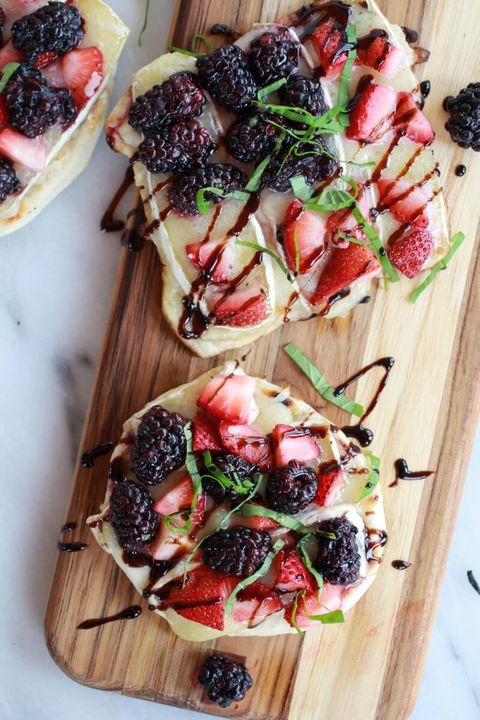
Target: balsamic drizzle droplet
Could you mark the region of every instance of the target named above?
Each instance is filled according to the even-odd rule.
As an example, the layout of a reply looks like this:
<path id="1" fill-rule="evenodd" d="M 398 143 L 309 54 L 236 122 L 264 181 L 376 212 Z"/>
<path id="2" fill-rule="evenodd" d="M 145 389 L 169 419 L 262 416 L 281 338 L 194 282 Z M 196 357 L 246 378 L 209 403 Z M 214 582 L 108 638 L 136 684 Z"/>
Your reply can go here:
<path id="1" fill-rule="evenodd" d="M 465 165 L 461 164 L 460 164 L 456 166 L 455 171 L 455 175 L 459 177 L 463 177 L 466 173 L 467 169 Z"/>
<path id="2" fill-rule="evenodd" d="M 370 445 L 374 438 L 374 432 L 360 423 L 355 425 L 350 426 L 346 425 L 341 428 L 344 434 L 355 439 L 362 447 L 366 447 Z"/>
<path id="3" fill-rule="evenodd" d="M 420 91 L 423 98 L 427 98 L 431 91 L 431 82 L 427 80 L 426 80 L 420 83 Z"/>
<path id="4" fill-rule="evenodd" d="M 480 595 L 480 586 L 477 581 L 473 573 L 474 572 L 470 570 L 468 571 L 467 572 L 467 577 L 470 584 L 475 591 Z"/>
<path id="5" fill-rule="evenodd" d="M 114 218 L 115 211 L 128 189 L 134 183 L 134 175 L 132 166 L 129 166 L 126 171 L 125 175 L 119 187 L 115 193 L 101 220 L 100 227 L 103 232 L 114 232 L 123 230 L 125 226 L 125 222 Z"/>
<path id="6" fill-rule="evenodd" d="M 134 605 L 114 615 L 106 617 L 86 620 L 80 623 L 77 627 L 77 629 L 90 629 L 118 620 L 124 620 L 135 619 L 141 614 L 142 610 L 140 606 Z"/>
<path id="7" fill-rule="evenodd" d="M 233 39 L 237 39 L 241 35 L 234 28 L 228 25 L 220 23 L 217 23 L 212 26 L 210 30 L 210 34 L 215 35 L 222 35 Z"/>
<path id="8" fill-rule="evenodd" d="M 93 468 L 95 461 L 95 459 L 101 456 L 108 454 L 112 450 L 114 446 L 113 442 L 108 441 L 101 443 L 93 449 L 87 450 L 82 453 L 80 460 L 80 466 L 83 468 Z"/>
<path id="9" fill-rule="evenodd" d="M 403 560 L 393 560 L 391 564 L 394 569 L 399 570 L 404 570 L 410 567 L 411 563 L 407 561 Z"/>
<path id="10" fill-rule="evenodd" d="M 68 522 L 62 526 L 61 530 L 61 534 L 70 532 L 74 530 L 77 526 L 77 522 L 71 521 L 73 522 Z"/>
<path id="11" fill-rule="evenodd" d="M 408 44 L 412 44 L 418 41 L 419 37 L 419 33 L 416 31 L 410 28 L 403 26 L 401 26 Z"/>
<path id="12" fill-rule="evenodd" d="M 68 552 L 66 553 L 79 552 L 84 550 L 89 546 L 85 543 L 81 542 L 75 542 L 65 543 L 60 540 L 57 543 L 57 547 L 60 552 Z M 71 521 L 73 522 L 68 522 L 62 526 L 60 534 L 69 533 L 73 531 L 77 526 L 77 522 Z"/>
<path id="13" fill-rule="evenodd" d="M 396 473 L 396 478 L 395 485 L 397 480 L 421 480 L 425 479 L 434 473 L 434 471 L 415 471 L 417 472 L 410 471 L 407 462 L 404 458 L 399 458 L 394 462 Z"/>

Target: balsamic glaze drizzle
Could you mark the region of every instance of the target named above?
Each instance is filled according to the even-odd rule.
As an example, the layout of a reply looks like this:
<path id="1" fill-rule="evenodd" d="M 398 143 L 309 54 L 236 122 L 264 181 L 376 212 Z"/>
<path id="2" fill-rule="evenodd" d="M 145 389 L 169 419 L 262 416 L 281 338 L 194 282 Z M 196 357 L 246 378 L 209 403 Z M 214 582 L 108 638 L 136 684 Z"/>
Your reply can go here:
<path id="1" fill-rule="evenodd" d="M 114 442 L 107 441 L 100 444 L 94 448 L 83 452 L 80 459 L 80 466 L 83 468 L 92 468 L 97 458 L 105 455 L 111 452 L 114 446 Z"/>
<path id="2" fill-rule="evenodd" d="M 410 471 L 406 460 L 402 458 L 398 458 L 394 463 L 396 472 L 396 480 L 423 480 L 435 473 L 433 471 L 415 471 L 417 472 Z"/>
<path id="3" fill-rule="evenodd" d="M 407 561 L 403 560 L 393 560 L 391 564 L 394 569 L 399 570 L 404 570 L 410 567 L 411 563 Z"/>
<path id="4" fill-rule="evenodd" d="M 115 193 L 101 220 L 100 227 L 103 232 L 114 232 L 123 230 L 125 226 L 125 222 L 114 218 L 114 215 L 120 202 L 130 186 L 134 183 L 134 175 L 132 166 L 130 164 L 125 173 L 125 175 L 119 187 Z"/>
<path id="5" fill-rule="evenodd" d="M 60 540 L 57 543 L 57 547 L 60 552 L 65 552 L 69 553 L 82 551 L 88 547 L 87 543 L 79 542 L 75 542 L 65 543 Z M 62 526 L 60 534 L 69 533 L 73 531 L 77 527 L 77 523 L 72 521 L 73 522 L 68 522 Z"/>
<path id="6" fill-rule="evenodd" d="M 89 619 L 82 622 L 77 626 L 77 629 L 89 629 L 97 627 L 114 621 L 121 620 L 135 619 L 140 615 L 142 611 L 141 607 L 137 605 L 134 605 L 114 615 L 108 616 L 103 618 Z"/>

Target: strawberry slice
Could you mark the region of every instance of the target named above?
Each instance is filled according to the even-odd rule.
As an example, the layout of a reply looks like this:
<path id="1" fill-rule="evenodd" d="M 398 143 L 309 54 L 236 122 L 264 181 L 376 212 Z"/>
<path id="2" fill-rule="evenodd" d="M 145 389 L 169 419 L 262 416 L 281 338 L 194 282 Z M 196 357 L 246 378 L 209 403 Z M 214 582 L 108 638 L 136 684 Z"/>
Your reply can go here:
<path id="1" fill-rule="evenodd" d="M 337 500 L 344 483 L 344 474 L 341 467 L 334 467 L 324 472 L 320 471 L 318 475 L 318 485 L 317 494 L 314 501 L 317 504 L 321 506 L 327 506 L 331 505 Z"/>
<path id="2" fill-rule="evenodd" d="M 217 375 L 208 382 L 197 399 L 197 405 L 219 419 L 241 424 L 249 422 L 258 412 L 254 399 L 254 395 L 256 384 L 252 376 L 232 374 L 227 376 Z"/>
<path id="3" fill-rule="evenodd" d="M 177 532 L 168 528 L 165 522 L 161 521 L 157 534 L 149 545 L 149 553 L 157 560 L 167 561 L 173 558 L 178 558 L 179 554 L 188 555 L 192 550 L 196 541 L 191 538 L 189 533 Z M 184 520 L 178 519 L 178 525 L 181 526 Z"/>
<path id="4" fill-rule="evenodd" d="M 66 84 L 71 91 L 77 108 L 81 107 L 93 96 L 103 80 L 104 72 L 104 61 L 102 52 L 96 47 L 87 47 L 73 50 L 64 55 L 62 61 L 62 68 Z"/>
<path id="5" fill-rule="evenodd" d="M 317 212 L 304 210 L 303 205 L 299 200 L 295 200 L 287 211 L 284 228 L 284 250 L 287 266 L 292 272 L 296 272 L 297 248 L 299 257 L 299 274 L 304 275 L 311 271 L 314 266 L 323 254 L 325 249 L 325 223 Z"/>
<path id="6" fill-rule="evenodd" d="M 207 272 L 208 276 L 215 282 L 220 283 L 229 281 L 233 260 L 233 252 L 231 245 L 217 242 L 218 241 L 210 241 L 204 242 L 188 244 L 185 249 L 188 258 L 197 268 Z"/>
<path id="7" fill-rule="evenodd" d="M 350 242 L 347 248 L 334 248 L 321 276 L 318 284 L 311 299 L 312 305 L 318 305 L 360 279 L 365 279 L 378 274 L 381 270 L 381 265 L 371 251 L 360 245 Z"/>
<path id="8" fill-rule="evenodd" d="M 166 516 L 184 510 L 189 510 L 192 502 L 194 493 L 192 479 L 187 475 L 182 479 L 176 485 L 161 498 L 154 503 L 153 508 L 159 515 Z M 192 525 L 199 525 L 203 520 L 205 509 L 205 497 L 203 493 L 198 497 L 194 511 L 191 517 Z"/>
<path id="9" fill-rule="evenodd" d="M 196 452 L 200 452 L 205 450 L 218 451 L 223 450 L 217 426 L 204 412 L 198 412 L 194 420 L 193 437 L 193 450 Z"/>
<path id="10" fill-rule="evenodd" d="M 235 425 L 225 422 L 220 422 L 220 436 L 223 444 L 226 449 L 256 465 L 263 471 L 270 471 L 272 467 L 272 461 L 270 445 L 267 437 L 255 429 L 247 425 Z"/>
<path id="11" fill-rule="evenodd" d="M 29 168 L 35 172 L 40 172 L 44 170 L 46 164 L 47 152 L 46 140 L 43 136 L 35 138 L 29 138 L 9 128 L 0 130 L 0 153 L 13 162 L 17 162 Z"/>
<path id="12" fill-rule="evenodd" d="M 313 576 L 305 566 L 298 553 L 293 547 L 288 547 L 281 550 L 275 559 L 276 578 L 275 583 L 276 588 L 283 592 L 290 592 L 305 589 L 313 593 L 317 588 L 317 584 Z"/>
<path id="13" fill-rule="evenodd" d="M 236 601 L 233 608 L 232 615 L 235 622 L 242 624 L 248 624 L 253 618 L 261 603 L 261 601 L 254 598 L 248 600 Z"/>
<path id="14" fill-rule="evenodd" d="M 401 50 L 390 42 L 385 31 L 381 31 L 372 31 L 371 36 L 371 42 L 365 47 L 359 46 L 357 50 L 359 63 L 370 67 L 388 77 L 394 76 L 404 64 L 404 55 Z M 373 34 L 377 32 L 377 36 Z"/>
<path id="15" fill-rule="evenodd" d="M 51 51 L 47 51 L 39 54 L 33 66 L 37 69 L 42 69 L 46 67 L 55 61 L 58 57 L 57 53 Z"/>
<path id="16" fill-rule="evenodd" d="M 409 278 L 415 277 L 420 271 L 433 250 L 434 244 L 434 236 L 428 231 L 419 229 L 411 233 L 397 242 L 388 252 L 389 257 L 393 265 L 404 275 Z"/>
<path id="17" fill-rule="evenodd" d="M 275 467 L 279 468 L 284 467 L 292 460 L 297 460 L 303 462 L 307 462 L 318 458 L 321 453 L 320 448 L 310 434 L 307 428 L 295 427 L 283 424 L 277 424 L 272 431 L 272 442 L 274 449 L 274 457 Z"/>
<path id="18" fill-rule="evenodd" d="M 398 102 L 394 120 L 394 125 L 397 131 L 401 132 L 414 142 L 425 145 L 429 145 L 435 139 L 435 133 L 427 118 L 417 105 L 412 95 L 407 92 L 400 92 L 398 95 Z"/>
<path id="19" fill-rule="evenodd" d="M 307 593 L 304 600 L 300 599 L 298 605 L 295 619 L 298 626 L 302 629 L 320 626 L 320 622 L 309 619 L 308 615 L 318 615 L 325 614 L 332 611 L 342 609 L 342 597 L 344 589 L 342 586 L 334 585 L 324 582 L 320 598 L 318 598 L 317 593 Z M 293 601 L 285 610 L 285 619 L 292 625 Z"/>
<path id="20" fill-rule="evenodd" d="M 256 530 L 273 530 L 278 528 L 279 524 L 271 518 L 264 516 L 239 517 L 238 515 L 233 515 L 230 526 L 233 527 L 237 526 L 246 527 Z M 264 503 L 256 501 L 256 504 L 261 505 Z"/>
<path id="21" fill-rule="evenodd" d="M 318 25 L 311 37 L 315 50 L 319 57 L 321 66 L 326 77 L 333 80 L 339 75 L 344 65 L 347 58 L 347 52 L 340 49 L 344 46 L 345 38 L 345 32 L 333 18 L 328 18 L 326 21 Z"/>
<path id="22" fill-rule="evenodd" d="M 396 93 L 388 86 L 370 82 L 357 99 L 350 113 L 350 124 L 345 133 L 349 139 L 367 143 L 372 143 L 377 141 L 391 129 L 396 108 Z"/>
<path id="23" fill-rule="evenodd" d="M 414 222 L 417 227 L 425 228 L 428 224 L 428 217 L 424 212 L 429 200 L 429 196 L 424 189 L 408 182 L 404 180 L 386 179 L 383 178 L 378 181 L 377 185 L 380 197 L 379 198 L 381 207 L 386 208 L 392 213 L 395 218 L 401 222 Z"/>
<path id="24" fill-rule="evenodd" d="M 269 315 L 271 311 L 264 294 L 263 290 L 255 285 L 250 286 L 238 289 L 231 294 L 225 295 L 220 301 L 215 304 L 213 311 L 218 324 L 234 327 L 246 327 L 258 325 Z"/>
<path id="25" fill-rule="evenodd" d="M 23 59 L 22 53 L 14 48 L 11 39 L 0 49 L 0 69 L 3 69 L 7 64 L 12 63 L 21 63 Z"/>

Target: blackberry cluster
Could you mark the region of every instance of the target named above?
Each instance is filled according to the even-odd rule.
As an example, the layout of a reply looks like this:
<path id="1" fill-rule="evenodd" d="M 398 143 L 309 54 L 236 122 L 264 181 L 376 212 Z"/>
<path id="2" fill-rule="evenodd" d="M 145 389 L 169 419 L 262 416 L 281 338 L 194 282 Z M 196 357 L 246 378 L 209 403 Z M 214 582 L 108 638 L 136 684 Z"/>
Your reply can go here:
<path id="1" fill-rule="evenodd" d="M 206 100 L 203 92 L 196 83 L 195 76 L 189 72 L 177 72 L 160 85 L 155 85 L 146 93 L 138 97 L 132 105 L 129 112 L 129 122 L 132 127 L 146 134 L 156 130 L 162 126 L 179 120 L 196 117 L 202 113 Z"/>
<path id="2" fill-rule="evenodd" d="M 6 104 L 11 125 L 29 138 L 34 138 L 45 133 L 49 128 L 58 122 L 65 124 L 71 121 L 77 114 L 73 98 L 69 90 L 57 90 L 51 87 L 39 71 L 22 63 L 7 83 L 5 90 Z"/>
<path id="3" fill-rule="evenodd" d="M 229 658 L 219 654 L 213 654 L 207 658 L 201 670 L 198 678 L 200 683 L 206 688 L 208 698 L 223 708 L 227 707 L 233 702 L 238 702 L 244 699 L 246 692 L 253 686 L 253 681 L 245 666 L 241 663 L 235 662 Z"/>
<path id="4" fill-rule="evenodd" d="M 256 95 L 257 89 L 255 80 L 250 70 L 246 53 L 236 45 L 226 45 L 198 59 L 196 63 L 202 85 L 211 95 L 217 103 L 235 112 L 241 112 L 250 106 Z"/>
<path id="5" fill-rule="evenodd" d="M 275 34 L 271 33 L 265 33 L 251 44 L 251 50 L 249 56 L 251 67 L 256 78 L 262 87 L 282 78 L 288 78 L 297 71 L 300 47 L 298 43 L 293 40 L 287 29 Z"/>
<path id="6" fill-rule="evenodd" d="M 317 476 L 314 470 L 299 461 L 292 460 L 284 468 L 278 469 L 268 478 L 266 489 L 266 495 L 269 505 L 275 510 L 282 513 L 295 514 L 304 509 L 316 496 L 318 484 Z"/>
<path id="7" fill-rule="evenodd" d="M 172 413 L 158 405 L 152 407 L 142 418 L 132 450 L 129 467 L 140 482 L 146 485 L 155 485 L 163 481 L 169 473 L 180 467 L 184 463 L 186 452 L 186 442 L 184 433 L 185 419 L 177 412 Z"/>
<path id="8" fill-rule="evenodd" d="M 257 466 L 244 459 L 239 456 L 228 453 L 219 453 L 213 455 L 212 459 L 218 470 L 226 476 L 231 481 L 236 482 L 236 476 L 254 482 L 254 477 L 259 471 Z M 239 498 L 238 493 L 232 488 L 226 489 L 217 481 L 212 477 L 207 476 L 202 479 L 203 488 L 207 494 L 214 498 L 218 503 L 224 502 L 225 497 L 235 503 Z M 208 468 L 204 472 L 209 473 Z"/>
<path id="9" fill-rule="evenodd" d="M 146 544 L 152 540 L 157 530 L 159 523 L 159 516 L 153 509 L 152 497 L 148 491 L 130 480 L 125 478 L 115 483 L 110 500 L 111 521 L 119 543 L 123 550 L 130 552 L 137 552 L 142 550 Z"/>
<path id="10" fill-rule="evenodd" d="M 192 119 L 187 121 L 177 122 L 163 129 L 148 135 L 138 148 L 139 157 L 147 169 L 153 173 L 184 172 L 204 163 L 209 155 L 214 151 L 215 147 L 207 130 L 197 121 Z"/>
<path id="11" fill-rule="evenodd" d="M 318 546 L 318 553 L 316 561 L 316 568 L 329 583 L 337 585 L 348 585 L 354 583 L 359 578 L 360 558 L 356 537 L 357 529 L 347 518 L 337 517 L 322 522 L 319 527 L 320 531 L 336 534 L 334 540 L 319 534 L 317 538 Z"/>
<path id="12" fill-rule="evenodd" d="M 466 149 L 471 148 L 475 151 L 480 151 L 480 82 L 475 83 L 470 83 L 466 88 L 462 89 L 456 97 L 449 96 L 445 98 L 443 105 L 444 109 L 451 115 L 445 126 L 450 134 L 452 140 L 461 147 Z"/>
<path id="13" fill-rule="evenodd" d="M 83 21 L 76 7 L 62 2 L 50 2 L 49 4 L 41 7 L 35 11 L 15 21 L 12 26 L 11 33 L 13 47 L 24 54 L 25 60 L 30 64 L 34 64 L 40 54 L 46 52 L 53 52 L 59 55 L 65 54 L 77 46 L 84 36 Z"/>
<path id="14" fill-rule="evenodd" d="M 220 164 L 208 164 L 178 178 L 173 182 L 171 190 L 171 203 L 181 214 L 192 215 L 197 215 L 199 211 L 196 200 L 196 194 L 201 188 L 214 187 L 221 189 L 225 194 L 239 190 L 245 187 L 247 179 L 244 173 L 233 165 L 225 163 Z M 220 202 L 223 198 L 212 193 L 206 193 L 206 199 L 216 203 Z"/>
<path id="15" fill-rule="evenodd" d="M 228 149 L 232 156 L 238 160 L 245 163 L 249 163 L 258 161 L 266 157 L 274 148 L 276 140 L 279 134 L 279 129 L 275 126 L 269 123 L 257 114 L 241 120 L 233 125 L 226 136 L 225 141 Z"/>
<path id="16" fill-rule="evenodd" d="M 203 544 L 203 563 L 218 573 L 233 576 L 247 577 L 255 573 L 263 563 L 272 546 L 271 536 L 265 531 L 259 531 L 244 527 L 239 527 L 228 530 L 221 530 L 208 537 Z"/>
<path id="17" fill-rule="evenodd" d="M 0 159 L 0 202 L 3 202 L 6 196 L 16 192 L 20 187 L 20 183 L 14 169 L 10 163 L 3 159 Z"/>
<path id="18" fill-rule="evenodd" d="M 288 80 L 287 84 L 280 89 L 280 96 L 285 105 L 301 108 L 305 109 L 313 115 L 320 116 L 329 110 L 321 85 L 318 81 L 299 75 L 295 75 Z"/>
<path id="19" fill-rule="evenodd" d="M 288 145 L 275 157 L 274 157 L 262 176 L 262 181 L 263 185 L 277 192 L 285 192 L 291 190 L 290 179 L 299 175 L 303 176 L 307 184 L 311 185 L 315 182 L 323 180 L 332 176 L 337 167 L 336 161 L 328 155 L 316 151 L 316 155 L 300 156 L 293 153 L 288 154 Z M 326 147 L 322 139 L 317 139 L 317 143 L 320 144 L 326 151 Z"/>

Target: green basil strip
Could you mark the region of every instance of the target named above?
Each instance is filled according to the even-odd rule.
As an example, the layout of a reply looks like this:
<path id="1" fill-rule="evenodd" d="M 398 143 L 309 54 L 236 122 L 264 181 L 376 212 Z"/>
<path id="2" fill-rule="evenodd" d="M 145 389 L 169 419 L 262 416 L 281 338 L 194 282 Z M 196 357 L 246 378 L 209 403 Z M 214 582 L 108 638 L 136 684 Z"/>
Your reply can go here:
<path id="1" fill-rule="evenodd" d="M 325 190 L 316 198 L 314 198 L 305 204 L 305 209 L 320 212 L 332 212 L 351 207 L 354 203 L 354 199 L 350 193 L 345 190 L 333 189 Z"/>
<path id="2" fill-rule="evenodd" d="M 307 591 L 303 590 L 296 593 L 294 598 L 291 616 L 290 620 L 292 625 L 298 633 L 303 635 L 304 631 L 299 627 L 296 619 L 298 608 L 298 603 L 301 596 L 304 600 Z"/>
<path id="3" fill-rule="evenodd" d="M 369 457 L 370 461 L 370 473 L 367 481 L 361 493 L 356 502 L 360 502 L 366 498 L 371 495 L 375 488 L 378 484 L 380 475 L 379 473 L 380 469 L 380 458 L 374 455 L 370 452 L 364 453 Z"/>
<path id="4" fill-rule="evenodd" d="M 336 610 L 330 612 L 318 615 L 308 615 L 307 613 L 307 618 L 311 620 L 318 621 L 323 624 L 333 624 L 344 623 L 345 619 L 344 614 L 342 610 Z"/>
<path id="5" fill-rule="evenodd" d="M 11 62 L 5 65 L 2 71 L 0 82 L 0 92 L 3 92 L 8 82 L 12 76 L 20 66 L 20 63 Z"/>
<path id="6" fill-rule="evenodd" d="M 432 283 L 439 272 L 447 267 L 447 265 L 453 257 L 465 239 L 464 233 L 458 232 L 451 238 L 451 247 L 444 257 L 435 264 L 428 275 L 424 280 L 413 292 L 410 297 L 411 302 L 415 303 L 419 297 L 428 287 Z"/>
<path id="7" fill-rule="evenodd" d="M 254 517 L 258 516 L 270 518 L 274 520 L 280 525 L 295 531 L 299 533 L 303 533 L 307 534 L 311 532 L 311 529 L 301 523 L 293 517 L 289 515 L 277 512 L 269 508 L 252 503 L 247 503 L 242 509 L 241 516 L 246 517 Z"/>
<path id="8" fill-rule="evenodd" d="M 245 241 L 236 240 L 235 244 L 250 248 L 259 252 L 267 254 L 275 261 L 290 283 L 294 283 L 295 280 L 279 256 L 275 252 L 268 248 L 257 244 Z"/>
<path id="9" fill-rule="evenodd" d="M 281 87 L 286 84 L 287 81 L 286 78 L 282 78 L 259 90 L 257 94 L 257 99 L 263 103 L 266 97 L 270 94 L 277 91 Z"/>
<path id="10" fill-rule="evenodd" d="M 313 193 L 313 188 L 307 183 L 305 179 L 302 175 L 292 177 L 289 181 L 294 195 L 301 200 L 306 201 L 310 199 Z"/>
<path id="11" fill-rule="evenodd" d="M 334 389 L 323 376 L 319 370 L 310 360 L 294 343 L 291 342 L 284 346 L 284 350 L 297 365 L 302 370 L 318 393 L 327 400 L 333 404 L 351 414 L 361 417 L 364 412 L 363 406 L 350 399 L 343 394 L 335 395 Z"/>
<path id="12" fill-rule="evenodd" d="M 338 105 L 344 109 L 347 105 L 349 97 L 349 86 L 352 74 L 352 70 L 357 56 L 356 46 L 348 51 L 348 56 L 341 73 L 339 85 Z M 357 40 L 355 28 L 354 24 L 348 24 L 346 31 L 347 39 L 348 43 L 355 45 Z"/>
<path id="13" fill-rule="evenodd" d="M 274 544 L 272 549 L 270 550 L 260 568 L 252 575 L 241 581 L 235 588 L 228 598 L 225 607 L 225 612 L 230 615 L 238 593 L 245 588 L 267 573 L 274 559 L 283 547 L 285 543 L 280 537 Z"/>
<path id="14" fill-rule="evenodd" d="M 387 277 L 393 282 L 398 282 L 400 279 L 398 274 L 391 263 L 388 254 L 383 245 L 379 237 L 372 227 L 368 223 L 357 203 L 352 207 L 352 213 L 370 242 L 371 248 L 381 265 Z"/>
<path id="15" fill-rule="evenodd" d="M 189 56 L 199 58 L 199 57 L 203 57 L 206 53 L 196 52 L 190 51 L 171 45 L 167 47 L 170 52 L 176 52 Z"/>
<path id="16" fill-rule="evenodd" d="M 203 457 L 206 468 L 211 471 L 212 475 L 219 483 L 223 487 L 227 489 L 232 489 L 239 494 L 247 494 L 253 486 L 252 482 L 235 474 L 238 478 L 238 482 L 233 481 L 220 471 L 213 461 L 209 451 L 203 451 Z"/>
<path id="17" fill-rule="evenodd" d="M 297 549 L 306 567 L 309 571 L 314 577 L 317 583 L 319 592 L 321 592 L 323 585 L 323 576 L 315 568 L 312 563 L 311 559 L 306 550 L 305 545 L 314 537 L 314 533 L 310 533 L 309 535 L 305 535 L 297 544 Z"/>
<path id="18" fill-rule="evenodd" d="M 213 45 L 210 41 L 205 35 L 197 33 L 192 36 L 191 45 L 191 50 L 194 51 L 195 43 L 198 42 L 203 42 L 204 45 L 208 48 L 209 52 L 213 51 L 214 50 L 214 46 Z"/>

